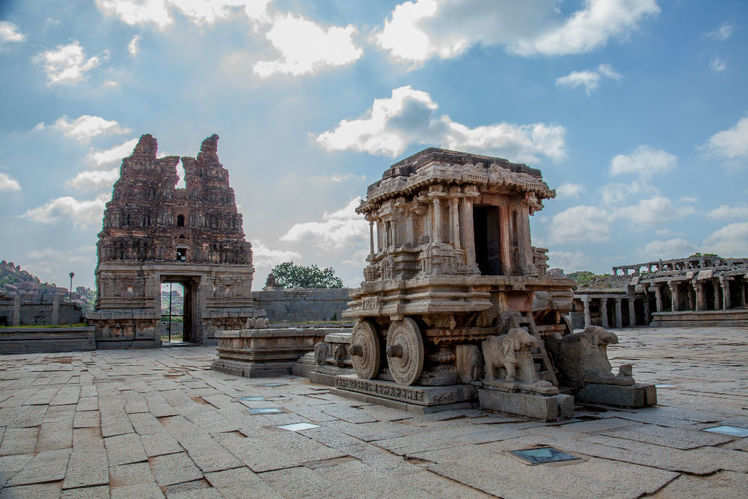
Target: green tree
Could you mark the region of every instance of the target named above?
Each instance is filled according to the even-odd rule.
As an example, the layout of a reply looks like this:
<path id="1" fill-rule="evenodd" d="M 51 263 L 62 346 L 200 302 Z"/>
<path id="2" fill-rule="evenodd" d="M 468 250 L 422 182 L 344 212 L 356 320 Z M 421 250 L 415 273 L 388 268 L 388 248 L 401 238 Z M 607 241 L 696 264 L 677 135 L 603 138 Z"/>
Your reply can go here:
<path id="1" fill-rule="evenodd" d="M 343 287 L 343 283 L 340 278 L 336 276 L 332 267 L 322 269 L 315 265 L 307 266 L 297 265 L 292 262 L 284 262 L 274 267 L 271 272 L 275 282 L 275 286 L 283 288 L 339 288 Z"/>

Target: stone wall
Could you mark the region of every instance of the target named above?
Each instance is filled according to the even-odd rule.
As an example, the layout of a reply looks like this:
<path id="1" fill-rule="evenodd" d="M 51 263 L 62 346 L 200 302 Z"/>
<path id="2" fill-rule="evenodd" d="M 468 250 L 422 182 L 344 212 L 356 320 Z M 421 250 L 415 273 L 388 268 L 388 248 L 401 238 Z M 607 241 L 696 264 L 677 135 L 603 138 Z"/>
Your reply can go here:
<path id="1" fill-rule="evenodd" d="M 67 303 L 59 303 L 59 309 L 58 316 L 55 318 L 54 303 L 22 303 L 20 307 L 20 325 L 43 325 L 66 324 L 78 324 L 84 322 L 83 313 L 79 305 Z M 10 326 L 14 325 L 13 315 L 14 304 L 12 300 L 4 300 L 0 302 L 0 326 Z"/>
<path id="2" fill-rule="evenodd" d="M 258 291 L 253 292 L 252 296 L 258 308 L 265 310 L 268 318 L 271 322 L 296 322 L 319 321 L 341 320 L 341 313 L 346 307 L 349 297 L 350 288 L 321 288 L 317 289 L 281 289 Z"/>

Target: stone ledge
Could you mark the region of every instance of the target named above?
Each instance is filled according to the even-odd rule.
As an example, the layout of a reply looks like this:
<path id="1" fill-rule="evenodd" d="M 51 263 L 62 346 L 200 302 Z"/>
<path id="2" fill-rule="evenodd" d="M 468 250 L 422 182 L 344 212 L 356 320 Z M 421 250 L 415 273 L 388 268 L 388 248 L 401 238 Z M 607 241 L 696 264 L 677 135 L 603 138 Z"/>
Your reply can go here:
<path id="1" fill-rule="evenodd" d="M 473 385 L 423 386 L 403 386 L 390 381 L 378 380 L 366 380 L 360 379 L 354 374 L 350 375 L 340 375 L 335 378 L 335 386 L 337 391 L 344 392 L 358 392 L 372 397 L 376 399 L 387 399 L 405 403 L 423 406 L 434 406 L 474 401 L 476 397 L 476 391 Z"/>
<path id="2" fill-rule="evenodd" d="M 627 386 L 592 383 L 586 383 L 584 387 L 575 394 L 576 399 L 581 402 L 607 405 L 630 408 L 639 408 L 652 406 L 657 404 L 656 386 L 649 384 L 638 384 Z"/>
<path id="3" fill-rule="evenodd" d="M 574 413 L 574 396 L 560 394 L 552 396 L 517 392 L 509 392 L 487 389 L 479 389 L 480 407 L 506 413 L 526 416 L 547 421 L 553 421 L 572 417 Z"/>

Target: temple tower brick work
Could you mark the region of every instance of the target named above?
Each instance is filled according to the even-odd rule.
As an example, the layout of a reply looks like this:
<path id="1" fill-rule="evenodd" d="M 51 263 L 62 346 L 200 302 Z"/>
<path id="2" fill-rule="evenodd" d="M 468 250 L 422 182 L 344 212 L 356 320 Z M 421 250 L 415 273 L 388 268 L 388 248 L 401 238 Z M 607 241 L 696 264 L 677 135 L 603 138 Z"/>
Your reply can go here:
<path id="1" fill-rule="evenodd" d="M 234 192 L 229 183 L 229 174 L 219 161 L 217 153 L 218 135 L 213 135 L 203 141 L 197 158 L 172 156 L 157 158 L 157 140 L 147 133 L 141 137 L 132 154 L 123 159 L 119 178 L 114 187 L 111 201 L 107 203 L 97 248 L 98 263 L 96 270 L 97 298 L 95 312 L 89 315 L 89 321 L 97 326 L 97 341 L 119 347 L 124 342 L 134 342 L 141 346 L 159 343 L 157 327 L 160 316 L 161 283 L 178 282 L 185 287 L 185 340 L 197 343 L 213 342 L 216 329 L 239 329 L 249 318 L 263 315 L 250 298 L 253 273 L 251 244 L 245 240 L 241 216 L 237 211 Z M 177 188 L 178 177 L 176 168 L 181 159 L 185 173 L 185 188 Z"/>

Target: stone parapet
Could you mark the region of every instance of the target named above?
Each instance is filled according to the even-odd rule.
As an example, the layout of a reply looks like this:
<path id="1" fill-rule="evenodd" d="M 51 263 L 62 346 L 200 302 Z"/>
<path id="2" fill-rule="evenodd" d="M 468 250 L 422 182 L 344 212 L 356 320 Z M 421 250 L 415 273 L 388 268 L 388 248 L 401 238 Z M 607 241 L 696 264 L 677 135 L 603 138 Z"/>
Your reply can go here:
<path id="1" fill-rule="evenodd" d="M 18 354 L 64 352 L 81 351 L 90 351 L 96 349 L 95 334 L 95 327 L 55 328 L 25 328 L 4 328 L 0 330 L 0 354 Z"/>

